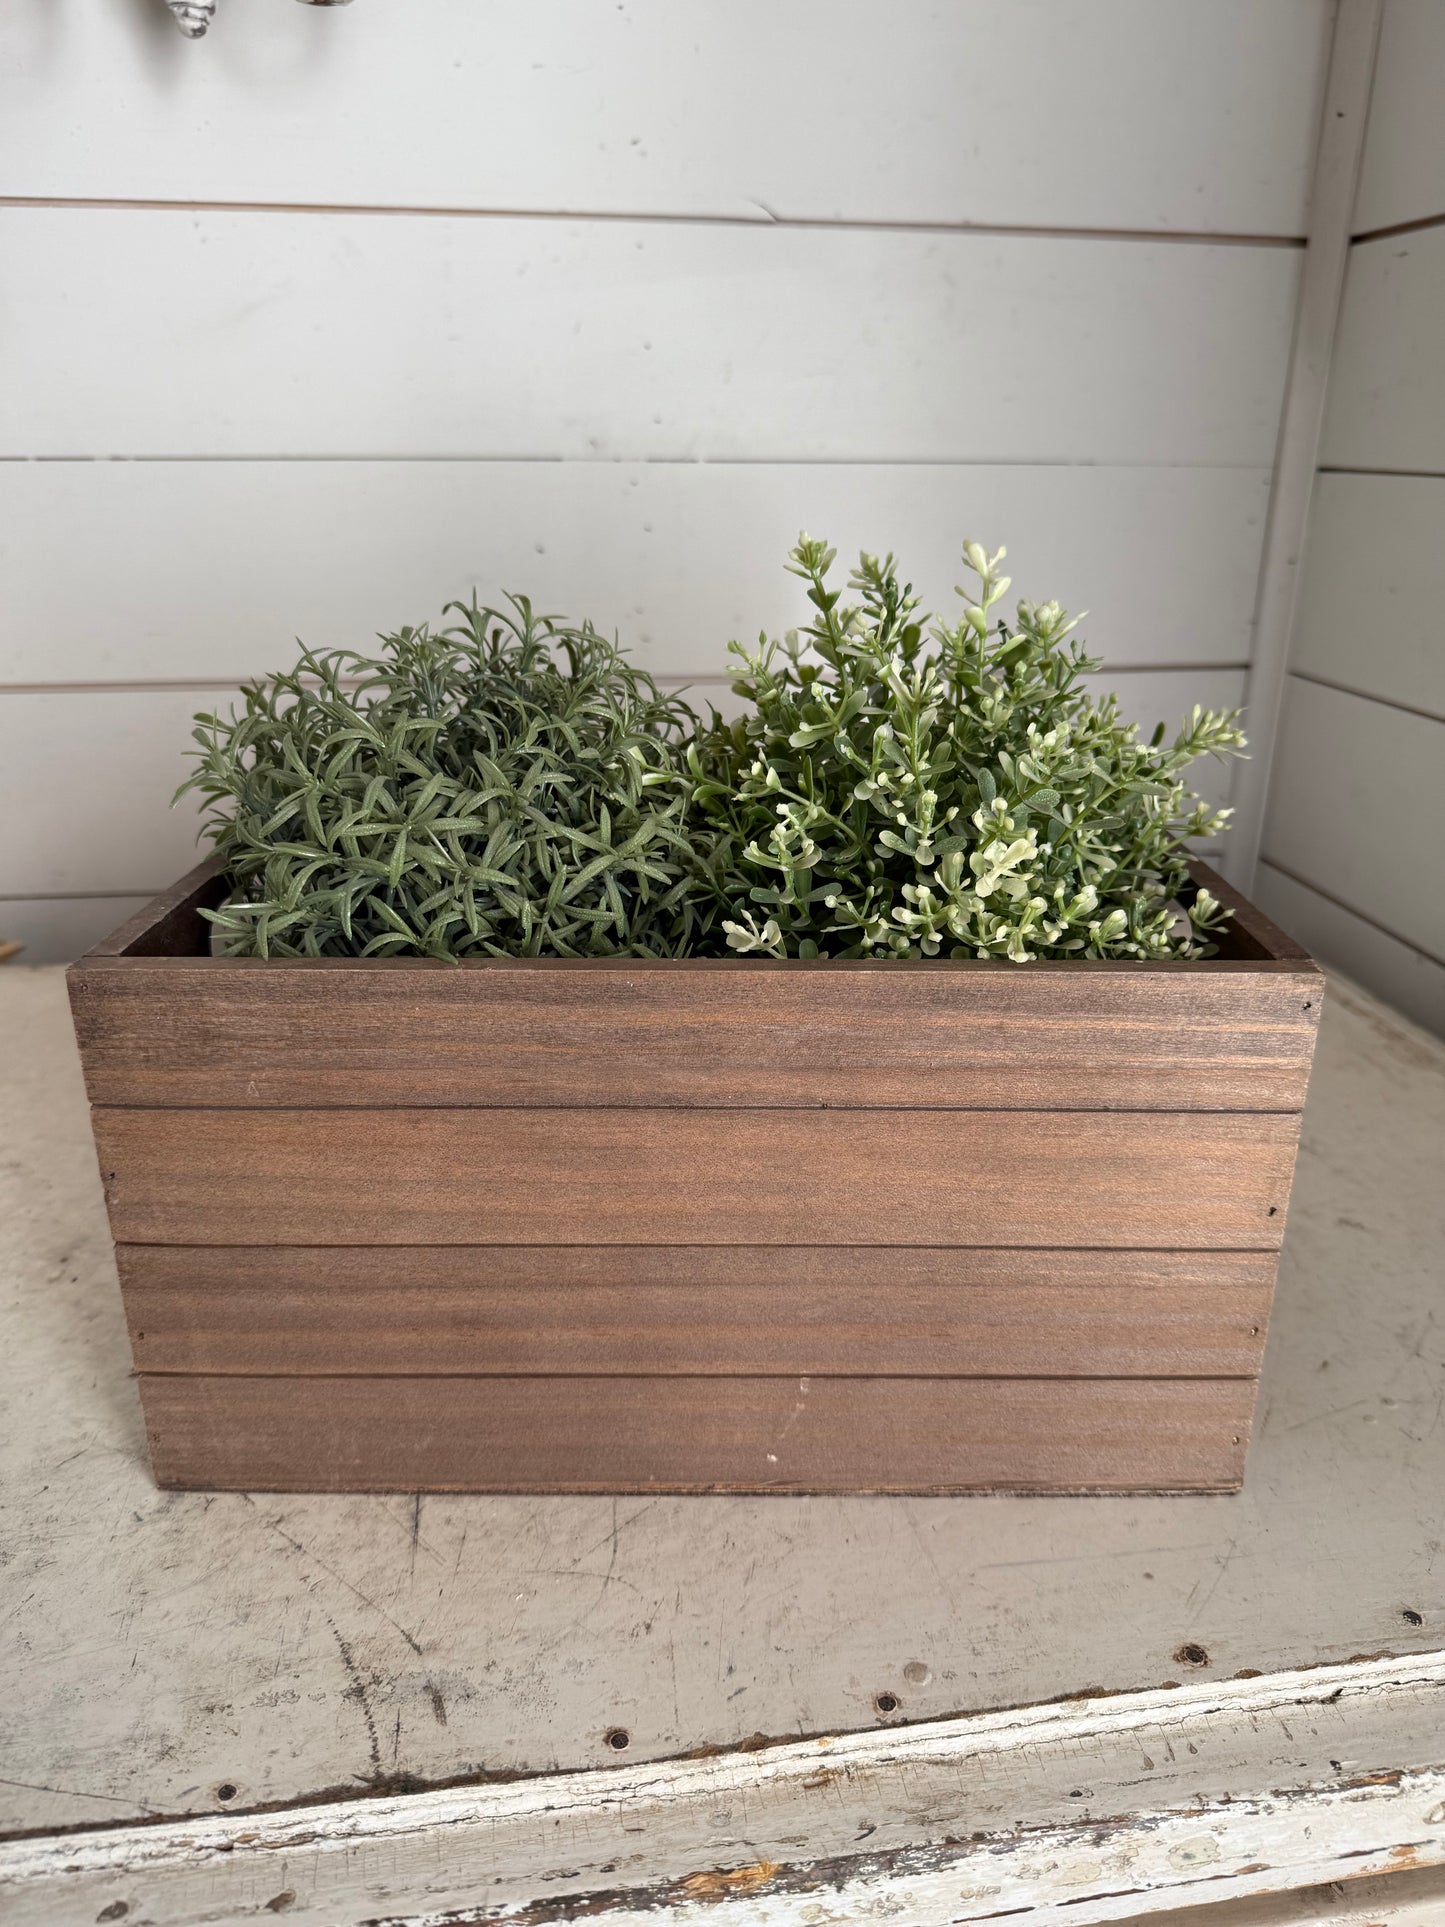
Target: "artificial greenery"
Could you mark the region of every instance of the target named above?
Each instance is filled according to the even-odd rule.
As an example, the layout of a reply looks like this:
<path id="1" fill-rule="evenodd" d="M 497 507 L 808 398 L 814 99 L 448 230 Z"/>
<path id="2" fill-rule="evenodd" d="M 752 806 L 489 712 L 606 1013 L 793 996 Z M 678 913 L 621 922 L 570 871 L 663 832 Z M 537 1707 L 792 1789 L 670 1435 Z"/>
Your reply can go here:
<path id="1" fill-rule="evenodd" d="M 804 535 L 788 566 L 806 581 L 815 616 L 806 631 L 751 650 L 732 644 L 744 667 L 735 687 L 749 707 L 734 723 L 715 722 L 689 749 L 696 819 L 721 837 L 723 891 L 737 906 L 723 923 L 728 944 L 742 952 L 787 956 L 1163 958 L 1206 955 L 1224 912 L 1204 890 L 1183 914 L 1175 898 L 1188 877 L 1183 842 L 1221 831 L 1229 812 L 1212 810 L 1187 790 L 1182 773 L 1200 754 L 1236 754 L 1243 744 L 1236 716 L 1197 709 L 1167 746 L 1162 723 L 1149 743 L 1119 717 L 1115 698 L 1093 699 L 1082 679 L 1100 666 L 1068 637 L 1074 625 L 1057 603 L 1018 603 L 1016 626 L 990 616 L 1010 585 L 995 556 L 970 541 L 964 557 L 982 585 L 956 625 L 926 627 L 911 585 L 900 584 L 893 559 L 864 555 L 849 582 L 858 600 L 848 605 L 827 580 L 835 551 Z"/>
<path id="2" fill-rule="evenodd" d="M 804 535 L 790 556 L 815 612 L 807 630 L 738 654 L 744 715 L 703 725 L 586 623 L 574 629 L 512 597 L 507 612 L 454 604 L 456 627 L 407 629 L 383 639 L 381 656 L 304 652 L 295 670 L 245 688 L 239 714 L 197 717 L 198 768 L 181 790 L 199 790 L 233 885 L 230 900 L 211 915 L 226 953 L 261 957 L 419 955 L 685 956 L 739 952 L 776 956 L 1147 958 L 1205 956 L 1224 913 L 1205 890 L 1180 910 L 1187 839 L 1217 834 L 1227 819 L 1188 791 L 1183 773 L 1199 755 L 1239 752 L 1238 716 L 1195 709 L 1172 744 L 1160 726 L 1148 743 L 1083 681 L 1095 669 L 1058 604 L 1019 602 L 1015 626 L 992 615 L 1010 581 L 976 542 L 964 551 L 982 586 L 954 627 L 928 622 L 891 558 L 861 557 L 849 604 L 828 584 L 834 551 Z"/>
<path id="3" fill-rule="evenodd" d="M 239 714 L 198 717 L 199 766 L 182 789 L 199 790 L 233 884 L 232 900 L 212 915 L 227 954 L 272 957 L 415 954 L 447 959 L 470 955 L 676 956 L 705 946 L 719 906 L 685 822 L 689 796 L 680 745 L 697 720 L 588 625 L 566 627 L 517 596 L 507 612 L 451 604 L 459 623 L 441 633 L 409 628 L 382 640 L 382 655 L 304 652 L 295 670 L 244 688 Z"/>

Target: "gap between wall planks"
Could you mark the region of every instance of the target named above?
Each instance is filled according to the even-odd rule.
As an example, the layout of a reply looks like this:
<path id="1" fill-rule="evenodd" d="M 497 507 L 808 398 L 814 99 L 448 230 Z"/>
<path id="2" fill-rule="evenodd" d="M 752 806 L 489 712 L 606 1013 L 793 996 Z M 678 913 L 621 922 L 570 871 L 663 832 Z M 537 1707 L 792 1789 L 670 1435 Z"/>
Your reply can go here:
<path id="1" fill-rule="evenodd" d="M 1077 1927 L 1389 1871 L 1445 1865 L 1445 1769 L 1438 1764 L 1445 1705 L 1445 1654 L 1427 1654 L 1025 1708 L 683 1761 L 117 1828 L 0 1843 L 0 1897 L 9 1927 L 131 1916 L 160 1927 L 239 1927 L 267 1911 L 391 1923 L 513 1921 L 525 1927 L 586 1917 L 613 1927 L 646 1927 L 660 1917 L 727 1927 L 796 1927 L 904 1912 L 914 1927 L 944 1927 L 1003 1916 L 1039 1927 Z"/>

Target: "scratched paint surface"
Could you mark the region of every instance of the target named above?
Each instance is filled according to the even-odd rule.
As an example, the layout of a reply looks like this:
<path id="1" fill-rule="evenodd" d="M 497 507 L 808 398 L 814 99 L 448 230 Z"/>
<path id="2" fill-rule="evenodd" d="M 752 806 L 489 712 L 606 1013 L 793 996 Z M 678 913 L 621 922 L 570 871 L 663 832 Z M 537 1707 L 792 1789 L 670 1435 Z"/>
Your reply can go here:
<path id="1" fill-rule="evenodd" d="M 1445 1244 L 1445 1053 L 1336 983 L 1326 1013 L 1246 1492 L 1241 1497 L 1135 1500 L 297 1498 L 160 1494 L 151 1485 L 60 973 L 7 968 L 0 988 L 0 1831 L 225 1808 L 343 1789 L 576 1767 L 958 1711 L 1438 1646 L 1445 1631 L 1439 1495 L 1445 1488 L 1445 1315 L 1439 1307 L 1439 1252 Z"/>

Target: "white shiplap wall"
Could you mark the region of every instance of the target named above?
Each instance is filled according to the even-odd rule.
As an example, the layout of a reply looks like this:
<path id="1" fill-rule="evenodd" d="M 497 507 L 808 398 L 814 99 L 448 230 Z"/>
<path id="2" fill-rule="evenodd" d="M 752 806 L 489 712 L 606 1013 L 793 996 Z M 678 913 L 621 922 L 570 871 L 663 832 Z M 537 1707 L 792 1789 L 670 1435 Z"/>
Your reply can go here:
<path id="1" fill-rule="evenodd" d="M 780 561 L 800 525 L 851 549 L 895 547 L 913 579 L 946 604 L 964 532 L 1009 542 L 1020 588 L 1092 609 L 1087 635 L 1142 718 L 1241 696 L 1332 9 L 1322 0 L 801 0 L 535 0 L 362 0 L 347 11 L 225 0 L 205 41 L 184 43 L 157 0 L 10 0 L 0 17 L 0 563 L 7 589 L 0 625 L 0 922 L 38 957 L 69 954 L 190 860 L 194 815 L 167 811 L 192 713 L 307 642 L 355 643 L 472 590 L 514 588 L 617 629 L 655 673 L 721 695 L 726 640 L 795 620 L 799 598 Z"/>
<path id="2" fill-rule="evenodd" d="M 1354 229 L 1290 658 L 1291 665 L 1256 892 L 1300 937 L 1424 1024 L 1445 1031 L 1445 624 L 1445 52 L 1445 8 L 1435 0 L 1385 0 Z"/>

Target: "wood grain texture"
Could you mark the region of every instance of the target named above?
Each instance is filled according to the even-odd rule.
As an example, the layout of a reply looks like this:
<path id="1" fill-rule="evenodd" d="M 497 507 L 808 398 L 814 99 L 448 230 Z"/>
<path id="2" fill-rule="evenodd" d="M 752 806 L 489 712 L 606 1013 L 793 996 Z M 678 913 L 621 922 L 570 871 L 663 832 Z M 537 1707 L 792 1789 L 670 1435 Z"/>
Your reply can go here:
<path id="1" fill-rule="evenodd" d="M 422 960 L 279 962 L 172 957 L 141 968 L 128 960 L 160 950 L 169 932 L 205 928 L 189 907 L 214 890 L 214 865 L 204 865 L 69 973 L 72 1006 L 92 1102 L 109 1105 L 226 1107 L 513 1106 L 853 1107 L 1297 1111 L 1303 1109 L 1324 983 L 1306 954 L 1204 865 L 1197 875 L 1236 911 L 1229 942 L 1244 957 L 1192 965 L 908 963 L 502 959 L 448 966 Z"/>
<path id="2" fill-rule="evenodd" d="M 877 1491 L 1235 1489 L 1242 1477 L 1254 1388 L 1250 1380 L 1035 1380 L 639 1377 L 253 1377 L 144 1375 L 139 1383 L 155 1473 L 161 1486 L 251 1490 L 376 1491 Z"/>
<path id="3" fill-rule="evenodd" d="M 639 1373 L 742 1375 L 1250 1376 L 1258 1373 L 1275 1269 L 1275 1254 L 744 1247 L 413 1247 L 393 1248 L 120 1246 L 117 1255 L 136 1365 L 148 1372 L 257 1375 Z"/>
<path id="4" fill-rule="evenodd" d="M 136 1110 L 96 1107 L 92 1117 L 116 1242 L 176 1244 L 898 1244 L 1273 1249 L 1281 1242 L 1299 1125 L 1291 1114 L 685 1110 Z"/>
<path id="5" fill-rule="evenodd" d="M 26 207 L 5 209 L 7 262 L 26 299 L 9 316 L 7 352 L 27 377 L 0 392 L 0 453 L 17 455 L 562 457 L 583 459 L 908 460 L 1269 465 L 1287 362 L 1301 255 L 1293 249 L 963 233 L 654 223 L 312 215 Z M 76 287 L 104 290 L 105 330 Z M 316 324 L 344 312 L 344 329 Z"/>

